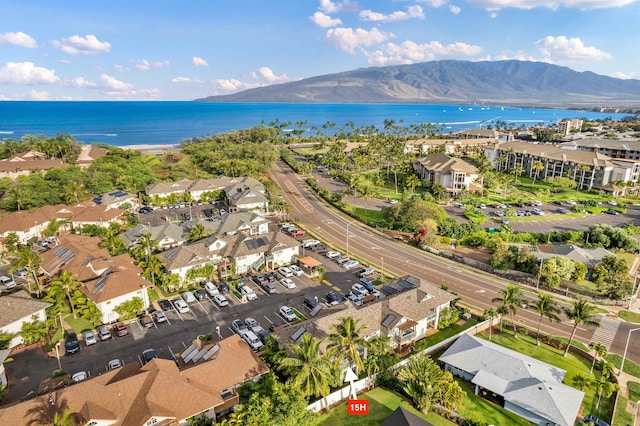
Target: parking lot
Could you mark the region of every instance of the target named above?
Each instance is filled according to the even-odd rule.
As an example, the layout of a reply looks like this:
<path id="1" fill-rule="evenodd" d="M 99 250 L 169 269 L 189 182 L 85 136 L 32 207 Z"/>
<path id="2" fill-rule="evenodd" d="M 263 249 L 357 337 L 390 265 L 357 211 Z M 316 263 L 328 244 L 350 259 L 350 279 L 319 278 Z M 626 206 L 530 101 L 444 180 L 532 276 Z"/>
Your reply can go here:
<path id="1" fill-rule="evenodd" d="M 347 271 L 325 256 L 325 250 L 315 252 L 305 249 L 305 255 L 313 257 L 321 262 L 326 269 L 324 282 L 313 281 L 307 275 L 290 277 L 296 288 L 287 288 L 278 281 L 284 276 L 278 274 L 274 294 L 270 294 L 248 277 L 243 282 L 257 294 L 256 300 L 243 302 L 231 292 L 225 293 L 229 306 L 220 307 L 209 297 L 189 303 L 189 312 L 181 313 L 174 309 L 164 311 L 167 320 L 160 323 L 152 320 L 148 328 L 138 319 L 126 323 L 128 335 L 119 338 L 113 332 L 111 339 L 88 346 L 81 340 L 81 352 L 65 356 L 63 343 L 59 346 L 60 366 L 68 374 L 85 371 L 92 377 L 106 372 L 109 361 L 117 359 L 124 363 L 139 362 L 142 351 L 151 348 L 156 350 L 159 357 L 170 359 L 189 346 L 197 336 L 210 334 L 215 337 L 226 338 L 232 334 L 231 323 L 236 319 L 254 318 L 266 331 L 271 326 L 291 326 L 280 312 L 280 307 L 286 305 L 308 318 L 310 311 L 303 303 L 305 297 L 316 298 L 322 304 L 328 292 L 333 291 L 346 296 L 353 284 L 359 281 L 356 272 L 360 267 Z M 13 362 L 5 365 L 11 381 L 7 402 L 18 401 L 36 392 L 41 381 L 50 377 L 58 367 L 57 360 L 46 357 L 39 348 L 35 351 L 31 350 L 16 354 Z M 174 300 L 177 296 L 168 299 Z"/>

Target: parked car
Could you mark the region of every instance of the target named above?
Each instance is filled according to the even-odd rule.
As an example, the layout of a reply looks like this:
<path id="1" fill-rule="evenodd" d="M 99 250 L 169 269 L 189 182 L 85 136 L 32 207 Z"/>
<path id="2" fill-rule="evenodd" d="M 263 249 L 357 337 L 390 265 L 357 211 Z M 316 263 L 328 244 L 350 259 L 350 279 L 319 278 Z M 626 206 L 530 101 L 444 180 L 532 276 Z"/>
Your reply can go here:
<path id="1" fill-rule="evenodd" d="M 592 424 L 595 426 L 610 426 L 608 423 L 596 417 L 591 414 L 589 414 L 584 418 L 583 423 L 588 424 Z"/>
<path id="2" fill-rule="evenodd" d="M 311 311 L 311 310 L 315 309 L 318 305 L 318 301 L 317 297 L 311 297 L 309 296 L 304 298 L 303 303 L 304 306 Z"/>
<path id="3" fill-rule="evenodd" d="M 329 251 L 325 253 L 325 256 L 330 259 L 339 258 L 337 257 L 341 256 L 341 253 L 336 251 Z"/>
<path id="4" fill-rule="evenodd" d="M 231 327 L 234 332 L 240 335 L 247 332 L 248 328 L 246 324 L 241 320 L 237 319 L 232 321 Z"/>
<path id="5" fill-rule="evenodd" d="M 361 278 L 359 282 L 360 285 L 363 286 L 370 294 L 375 288 L 373 282 L 369 280 L 366 278 Z"/>
<path id="6" fill-rule="evenodd" d="M 544 211 L 538 208 L 534 208 L 533 210 L 532 208 L 533 213 L 537 215 L 543 216 L 544 215 Z"/>
<path id="7" fill-rule="evenodd" d="M 85 346 L 90 346 L 96 344 L 97 342 L 96 336 L 95 336 L 94 332 L 90 330 L 87 330 L 82 333 L 84 342 L 85 341 Z"/>
<path id="8" fill-rule="evenodd" d="M 27 268 L 21 268 L 14 271 L 14 275 L 22 278 L 26 277 L 28 271 Z"/>
<path id="9" fill-rule="evenodd" d="M 77 336 L 74 332 L 68 332 L 65 338 L 65 353 L 67 354 L 71 354 L 76 353 L 80 351 L 80 347 Z"/>
<path id="10" fill-rule="evenodd" d="M 127 335 L 128 334 L 128 330 L 124 324 L 125 323 L 119 322 L 118 322 L 114 325 L 113 329 L 114 329 L 117 336 L 122 337 Z"/>
<path id="11" fill-rule="evenodd" d="M 617 206 L 618 204 L 615 200 L 611 200 L 606 202 L 608 203 L 606 204 L 613 206 Z"/>
<path id="12" fill-rule="evenodd" d="M 271 272 L 265 275 L 268 282 L 274 283 L 278 281 L 278 276 L 276 272 Z"/>
<path id="13" fill-rule="evenodd" d="M 222 282 L 218 284 L 218 291 L 225 293 L 229 292 L 230 290 L 228 284 L 224 282 Z"/>
<path id="14" fill-rule="evenodd" d="M 290 279 L 288 278 L 282 278 L 280 281 L 280 282 L 285 288 L 292 289 L 296 287 L 295 283 Z"/>
<path id="15" fill-rule="evenodd" d="M 362 299 L 357 296 L 351 293 L 347 296 L 347 299 L 352 302 L 355 306 L 361 306 L 362 304 Z"/>
<path id="16" fill-rule="evenodd" d="M 290 236 L 296 238 L 302 237 L 306 236 L 306 233 L 304 231 L 300 230 L 296 230 L 291 232 L 290 231 Z"/>
<path id="17" fill-rule="evenodd" d="M 505 217 L 504 216 L 501 220 L 501 224 L 507 225 L 509 224 L 509 220 Z"/>
<path id="18" fill-rule="evenodd" d="M 289 322 L 293 322 L 297 320 L 297 317 L 291 308 L 285 305 L 285 306 L 280 307 L 279 311 L 282 316 L 285 320 Z"/>
<path id="19" fill-rule="evenodd" d="M 293 276 L 293 272 L 288 268 L 286 267 L 282 267 L 278 269 L 278 271 L 279 273 L 286 278 L 292 277 Z"/>
<path id="20" fill-rule="evenodd" d="M 228 300 L 224 295 L 220 294 L 214 297 L 214 301 L 218 306 L 223 307 L 228 306 L 229 304 Z"/>
<path id="21" fill-rule="evenodd" d="M 251 349 L 255 351 L 259 351 L 264 345 L 262 342 L 255 333 L 251 331 L 247 331 L 247 332 L 241 335 L 242 339 L 248 344 Z"/>
<path id="22" fill-rule="evenodd" d="M 576 201 L 572 200 L 568 200 L 567 202 L 566 200 L 566 204 L 571 205 L 576 205 Z"/>
<path id="23" fill-rule="evenodd" d="M 125 364 L 119 359 L 112 359 L 114 360 L 110 360 L 107 365 L 107 369 L 110 371 L 121 367 Z"/>
<path id="24" fill-rule="evenodd" d="M 268 331 L 271 332 L 278 330 L 278 329 L 282 328 L 282 326 L 276 322 L 272 323 L 271 323 L 268 328 Z"/>
<path id="25" fill-rule="evenodd" d="M 163 311 L 155 311 L 152 313 L 153 319 L 154 319 L 156 323 L 163 323 L 167 321 L 167 318 Z"/>
<path id="26" fill-rule="evenodd" d="M 314 245 L 309 247 L 308 249 L 313 251 L 317 251 L 326 250 L 326 245 L 321 243 Z"/>
<path id="27" fill-rule="evenodd" d="M 139 321 L 141 325 L 145 328 L 152 328 L 154 325 L 154 323 L 152 319 L 149 315 L 143 315 L 139 317 Z"/>
<path id="28" fill-rule="evenodd" d="M 304 273 L 302 269 L 298 266 L 296 265 L 293 265 L 289 266 L 289 268 L 294 275 L 298 276 L 302 276 Z"/>
<path id="29" fill-rule="evenodd" d="M 363 292 L 354 288 L 352 288 L 350 292 L 350 295 L 354 296 L 361 300 L 368 296 L 368 292 Z"/>
<path id="30" fill-rule="evenodd" d="M 97 332 L 100 339 L 101 340 L 103 341 L 111 339 L 112 337 L 111 331 L 108 326 L 104 325 L 102 325 L 97 328 Z"/>
<path id="31" fill-rule="evenodd" d="M 251 277 L 252 281 L 258 285 L 267 280 L 266 276 L 263 274 L 256 274 Z"/>
<path id="32" fill-rule="evenodd" d="M 253 318 L 249 317 L 244 320 L 245 325 L 254 333 L 257 335 L 262 331 L 264 331 L 264 330 L 258 322 Z"/>
<path id="33" fill-rule="evenodd" d="M 565 214 L 569 211 L 565 208 L 563 208 L 561 207 L 556 209 L 556 212 L 560 214 Z"/>
<path id="34" fill-rule="evenodd" d="M 604 212 L 607 214 L 614 215 L 619 215 L 619 212 L 616 210 L 610 209 Z"/>
<path id="35" fill-rule="evenodd" d="M 8 289 L 14 288 L 17 285 L 13 279 L 5 275 L 1 276 L 0 277 L 0 285 L 2 285 Z"/>
<path id="36" fill-rule="evenodd" d="M 81 372 L 74 373 L 71 377 L 73 381 L 77 383 L 87 379 L 88 377 L 88 373 L 84 371 L 79 371 Z"/>
<path id="37" fill-rule="evenodd" d="M 158 303 L 160 307 L 163 311 L 169 311 L 173 309 L 173 306 L 169 300 L 163 299 L 164 300 L 159 300 Z"/>
<path id="38" fill-rule="evenodd" d="M 195 297 L 198 301 L 202 301 L 207 299 L 207 297 L 208 293 L 203 289 L 198 289 L 193 292 L 193 293 Z"/>
<path id="39" fill-rule="evenodd" d="M 243 284 L 238 286 L 239 291 L 242 295 L 246 296 L 247 300 L 255 300 L 258 298 L 256 293 L 255 292 L 252 288 L 248 286 Z"/>
<path id="40" fill-rule="evenodd" d="M 333 291 L 331 291 L 327 293 L 326 298 L 326 303 L 331 306 L 336 305 L 342 302 L 342 297 L 337 293 Z"/>
<path id="41" fill-rule="evenodd" d="M 365 295 L 369 294 L 369 292 L 367 288 L 362 284 L 360 283 L 356 283 L 351 286 L 351 290 L 355 290 Z"/>
<path id="42" fill-rule="evenodd" d="M 181 294 L 182 299 L 186 302 L 186 303 L 191 304 L 196 302 L 196 298 L 192 291 L 186 291 Z"/>
<path id="43" fill-rule="evenodd" d="M 277 293 L 277 291 L 275 287 L 272 283 L 268 282 L 263 282 L 262 284 L 261 282 L 261 287 L 265 292 L 269 294 L 273 294 Z"/>
<path id="44" fill-rule="evenodd" d="M 213 297 L 220 292 L 219 288 L 218 288 L 211 282 L 206 282 L 204 285 L 204 291 L 211 297 Z"/>
<path id="45" fill-rule="evenodd" d="M 188 313 L 190 311 L 189 307 L 185 301 L 181 299 L 174 299 L 173 303 L 177 311 L 182 314 L 184 313 Z"/>
<path id="46" fill-rule="evenodd" d="M 358 271 L 357 276 L 361 278 L 371 275 L 375 273 L 375 269 L 370 267 L 366 267 Z"/>
<path id="47" fill-rule="evenodd" d="M 336 258 L 333 259 L 336 263 L 341 264 L 346 262 L 350 260 L 349 256 L 345 255 L 341 255 Z"/>
<path id="48" fill-rule="evenodd" d="M 158 357 L 156 352 L 155 349 L 147 349 L 142 352 L 141 357 L 142 364 L 144 365 L 153 359 Z"/>
<path id="49" fill-rule="evenodd" d="M 359 261 L 355 260 L 349 260 L 341 265 L 342 267 L 343 268 L 348 270 L 356 267 L 360 265 Z"/>
<path id="50" fill-rule="evenodd" d="M 307 239 L 302 242 L 303 247 L 308 248 L 315 245 L 320 243 L 320 241 L 313 239 Z"/>

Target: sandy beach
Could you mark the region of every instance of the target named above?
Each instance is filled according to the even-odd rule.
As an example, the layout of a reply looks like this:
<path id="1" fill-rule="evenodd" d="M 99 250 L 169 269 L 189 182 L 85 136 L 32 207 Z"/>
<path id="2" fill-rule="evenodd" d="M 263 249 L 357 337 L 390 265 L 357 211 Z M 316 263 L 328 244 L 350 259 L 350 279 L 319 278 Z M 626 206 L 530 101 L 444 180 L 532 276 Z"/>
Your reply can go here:
<path id="1" fill-rule="evenodd" d="M 166 151 L 180 151 L 180 144 L 158 144 L 156 145 L 132 145 L 122 146 L 119 148 L 137 150 L 145 153 L 152 154 L 161 154 Z"/>

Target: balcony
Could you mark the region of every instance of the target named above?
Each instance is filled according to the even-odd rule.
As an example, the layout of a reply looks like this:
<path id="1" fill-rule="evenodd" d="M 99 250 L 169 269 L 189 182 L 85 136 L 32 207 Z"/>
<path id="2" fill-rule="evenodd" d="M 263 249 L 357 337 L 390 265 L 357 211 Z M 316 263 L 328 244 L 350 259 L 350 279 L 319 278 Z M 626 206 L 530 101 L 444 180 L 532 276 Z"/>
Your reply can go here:
<path id="1" fill-rule="evenodd" d="M 401 337 L 400 342 L 401 344 L 405 344 L 415 339 L 416 333 L 414 329 L 410 329 L 412 330 L 406 330 Z"/>

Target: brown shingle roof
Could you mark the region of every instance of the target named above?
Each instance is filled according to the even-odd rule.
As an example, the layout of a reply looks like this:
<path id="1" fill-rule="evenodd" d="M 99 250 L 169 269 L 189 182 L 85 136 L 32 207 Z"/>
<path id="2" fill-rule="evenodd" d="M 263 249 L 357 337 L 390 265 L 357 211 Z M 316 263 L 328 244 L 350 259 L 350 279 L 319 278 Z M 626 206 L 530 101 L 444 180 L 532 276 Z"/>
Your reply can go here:
<path id="1" fill-rule="evenodd" d="M 539 144 L 524 142 L 506 142 L 496 145 L 495 149 L 505 152 L 505 153 L 512 149 L 514 153 L 523 154 L 530 154 L 538 157 L 577 163 L 597 167 L 613 167 L 612 159 L 605 155 L 597 152 L 589 151 L 563 149 L 553 145 L 545 144 Z"/>
<path id="2" fill-rule="evenodd" d="M 477 168 L 461 159 L 455 157 L 451 157 L 443 153 L 438 153 L 426 157 L 418 161 L 426 170 L 448 174 L 452 171 L 457 172 L 464 172 L 470 174 L 477 174 L 478 172 Z"/>
<path id="3" fill-rule="evenodd" d="M 42 309 L 46 309 L 53 304 L 41 301 L 32 297 L 25 291 L 22 290 L 15 293 L 5 295 L 0 298 L 0 327 L 4 327 L 18 320 L 36 313 Z"/>

